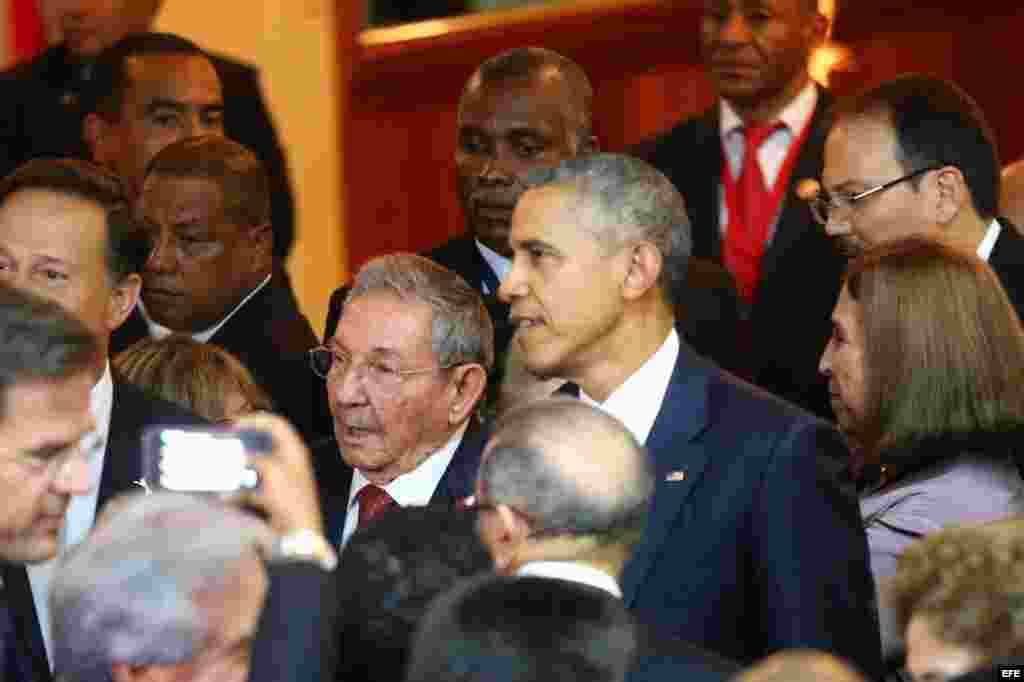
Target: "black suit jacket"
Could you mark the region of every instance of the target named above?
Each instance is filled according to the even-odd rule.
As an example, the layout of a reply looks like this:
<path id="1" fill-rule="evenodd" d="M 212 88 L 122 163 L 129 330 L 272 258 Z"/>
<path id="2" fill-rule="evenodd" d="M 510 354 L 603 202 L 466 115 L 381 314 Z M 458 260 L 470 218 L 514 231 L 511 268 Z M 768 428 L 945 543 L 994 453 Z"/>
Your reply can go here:
<path id="1" fill-rule="evenodd" d="M 830 415 L 825 384 L 816 368 L 831 330 L 830 316 L 839 292 L 845 262 L 813 217 L 807 205 L 795 195 L 795 186 L 803 178 L 820 178 L 825 135 L 824 116 L 833 99 L 826 90 L 819 89 L 819 100 L 811 121 L 811 130 L 800 151 L 791 176 L 775 234 L 762 259 L 761 273 L 750 318 L 752 349 L 744 370 L 756 383 L 822 415 Z M 683 196 L 692 225 L 694 256 L 722 263 L 720 228 L 720 176 L 724 160 L 721 146 L 719 106 L 715 106 L 698 116 L 683 122 L 660 137 L 634 147 L 633 153 L 649 161 L 672 181 Z"/>
<path id="2" fill-rule="evenodd" d="M 76 75 L 76 69 L 63 45 L 58 45 L 0 74 L 0 178 L 33 157 L 62 157 L 89 158 L 89 151 L 83 139 L 82 124 L 85 114 L 78 103 L 83 85 Z M 261 92 L 258 71 L 250 65 L 224 57 L 207 54 L 221 79 L 225 108 L 225 134 L 250 148 L 265 164 L 270 183 L 275 255 L 281 260 L 287 255 L 294 240 L 294 205 L 285 158 Z"/>
<path id="3" fill-rule="evenodd" d="M 313 401 L 324 392 L 323 382 L 313 373 L 306 352 L 319 343 L 308 320 L 297 307 L 282 269 L 276 269 L 267 285 L 248 301 L 210 338 L 210 342 L 223 348 L 239 359 L 249 370 L 275 403 L 275 408 L 292 422 L 309 444 L 330 433 L 330 425 Z M 116 354 L 148 335 L 148 328 L 137 308 L 111 338 L 111 353 Z"/>
<path id="4" fill-rule="evenodd" d="M 318 485 L 326 535 L 335 548 L 339 547 L 346 520 L 353 468 L 343 461 L 335 439 L 322 441 L 313 451 L 313 462 Z M 472 416 L 469 425 L 447 469 L 438 484 L 430 500 L 430 504 L 453 506 L 465 497 L 472 495 L 482 453 L 489 434 L 489 425 L 478 421 Z"/>
<path id="5" fill-rule="evenodd" d="M 143 477 L 143 467 L 140 436 L 146 427 L 156 425 L 204 424 L 202 420 L 177 406 L 146 394 L 141 389 L 115 378 L 110 427 L 97 502 L 97 515 L 111 498 L 123 492 L 142 490 L 135 482 Z M 18 682 L 50 682 L 52 678 L 47 660 L 45 646 L 37 616 L 27 572 L 23 566 L 4 565 L 3 579 L 19 640 L 19 657 L 24 667 L 32 670 L 31 677 Z"/>
<path id="6" fill-rule="evenodd" d="M 268 565 L 269 588 L 259 619 L 253 644 L 249 682 L 333 682 L 337 658 L 337 642 L 336 629 L 339 599 L 335 573 L 322 571 L 318 566 L 306 563 Z"/>
<path id="7" fill-rule="evenodd" d="M 624 601 L 642 621 L 744 665 L 782 648 L 816 648 L 844 656 L 871 676 L 881 670 L 881 648 L 866 538 L 852 485 L 840 476 L 849 454 L 838 433 L 827 424 L 719 370 L 683 345 L 646 446 L 653 459 L 657 482 L 647 524 L 621 579 Z"/>
<path id="8" fill-rule="evenodd" d="M 1002 228 L 988 261 L 990 266 L 999 278 L 1011 302 L 1017 311 L 1019 317 L 1024 321 L 1024 238 L 1020 234 L 1015 226 L 1005 219 L 999 218 Z"/>

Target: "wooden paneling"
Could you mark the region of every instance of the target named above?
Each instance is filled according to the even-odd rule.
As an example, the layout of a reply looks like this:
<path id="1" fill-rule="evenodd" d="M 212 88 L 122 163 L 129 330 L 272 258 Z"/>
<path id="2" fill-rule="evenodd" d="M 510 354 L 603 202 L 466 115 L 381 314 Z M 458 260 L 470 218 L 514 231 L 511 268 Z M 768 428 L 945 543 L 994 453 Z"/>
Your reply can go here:
<path id="1" fill-rule="evenodd" d="M 339 60 L 349 60 L 350 90 L 345 113 L 343 147 L 349 265 L 355 269 L 370 257 L 393 250 L 422 251 L 461 231 L 462 218 L 454 190 L 455 105 L 465 81 L 481 61 L 505 49 L 527 45 L 544 46 L 566 54 L 584 66 L 595 86 L 595 131 L 605 149 L 616 150 L 665 129 L 711 102 L 711 91 L 701 72 L 696 51 L 700 0 L 583 0 L 574 4 L 481 14 L 362 32 L 345 46 Z M 840 95 L 906 71 L 925 71 L 958 81 L 985 109 L 1007 160 L 1024 154 L 1024 137 L 1017 122 L 1023 104 L 1015 76 L 1024 70 L 1024 52 L 1017 46 L 1024 31 L 1024 12 L 957 0 L 925 0 L 911 4 L 894 0 L 865 0 L 843 4 L 834 37 L 854 49 L 857 69 L 836 77 L 833 86 Z"/>

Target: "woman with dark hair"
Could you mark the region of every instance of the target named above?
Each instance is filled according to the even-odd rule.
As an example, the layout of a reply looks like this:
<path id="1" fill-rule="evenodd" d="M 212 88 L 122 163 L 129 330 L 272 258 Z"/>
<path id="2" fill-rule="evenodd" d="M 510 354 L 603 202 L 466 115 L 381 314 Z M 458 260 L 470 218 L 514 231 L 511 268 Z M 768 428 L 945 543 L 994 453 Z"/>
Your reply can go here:
<path id="1" fill-rule="evenodd" d="M 822 357 L 819 370 L 828 378 L 830 395 L 839 426 L 863 461 L 861 509 L 869 544 L 873 574 L 879 588 L 894 572 L 897 557 L 913 540 L 950 524 L 986 521 L 1024 512 L 1024 488 L 1016 460 L 1024 435 L 1024 330 L 997 277 L 978 257 L 936 242 L 914 237 L 873 249 L 850 262 L 844 286 L 833 314 L 833 334 Z M 885 653 L 894 652 L 901 636 L 884 601 L 879 604 Z"/>

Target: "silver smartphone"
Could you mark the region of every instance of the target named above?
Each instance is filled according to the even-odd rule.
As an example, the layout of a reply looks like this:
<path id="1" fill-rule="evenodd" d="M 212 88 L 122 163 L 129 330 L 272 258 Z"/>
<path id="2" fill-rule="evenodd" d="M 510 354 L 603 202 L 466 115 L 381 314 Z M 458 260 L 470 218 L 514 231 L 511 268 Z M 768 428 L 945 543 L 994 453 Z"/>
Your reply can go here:
<path id="1" fill-rule="evenodd" d="M 251 457 L 269 453 L 273 447 L 270 434 L 256 430 L 234 430 L 223 427 L 184 427 L 150 427 L 143 432 L 142 441 L 144 483 L 149 489 L 179 492 L 229 494 L 256 488 L 259 484 L 258 472 L 250 465 Z"/>

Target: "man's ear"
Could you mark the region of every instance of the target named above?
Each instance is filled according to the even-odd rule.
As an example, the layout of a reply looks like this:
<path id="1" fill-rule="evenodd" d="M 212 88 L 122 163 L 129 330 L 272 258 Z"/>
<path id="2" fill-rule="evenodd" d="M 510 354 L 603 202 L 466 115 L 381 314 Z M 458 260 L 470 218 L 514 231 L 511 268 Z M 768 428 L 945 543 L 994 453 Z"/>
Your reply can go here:
<path id="1" fill-rule="evenodd" d="M 89 148 L 93 160 L 102 165 L 109 165 L 109 161 L 114 157 L 114 145 L 116 144 L 112 129 L 111 123 L 98 114 L 94 112 L 86 115 L 83 124 L 83 137 Z"/>
<path id="2" fill-rule="evenodd" d="M 473 411 L 483 395 L 487 384 L 487 371 L 480 365 L 473 362 L 451 368 L 452 374 L 448 389 L 451 395 L 448 420 L 453 425 L 463 422 Z"/>
<path id="3" fill-rule="evenodd" d="M 940 224 L 947 224 L 954 220 L 961 211 L 971 207 L 971 198 L 965 179 L 960 169 L 953 166 L 946 166 L 936 171 L 933 179 L 935 194 L 932 206 L 934 220 Z"/>
<path id="4" fill-rule="evenodd" d="M 118 328 L 128 317 L 138 302 L 141 290 L 142 278 L 138 273 L 132 273 L 113 286 L 111 291 L 107 314 L 107 326 L 111 332 Z"/>
<path id="5" fill-rule="evenodd" d="M 513 573 L 518 567 L 517 555 L 522 545 L 528 538 L 531 532 L 528 524 L 522 517 L 505 504 L 499 504 L 493 509 L 498 518 L 499 530 L 496 540 L 498 545 L 493 552 L 496 574 L 507 575 Z"/>
<path id="6" fill-rule="evenodd" d="M 623 283 L 623 297 L 627 300 L 636 300 L 646 294 L 651 288 L 655 287 L 663 266 L 663 259 L 659 249 L 651 242 L 642 240 L 630 247 L 629 260 L 625 279 Z"/>
<path id="7" fill-rule="evenodd" d="M 581 156 L 596 153 L 600 151 L 600 146 L 598 138 L 594 135 L 591 135 L 580 143 L 577 154 Z"/>
<path id="8" fill-rule="evenodd" d="M 263 272 L 266 268 L 266 259 L 272 258 L 273 250 L 273 234 L 272 225 L 268 222 L 262 224 L 253 226 L 249 226 L 245 228 L 247 239 L 254 253 L 260 256 L 251 260 L 254 271 Z"/>

